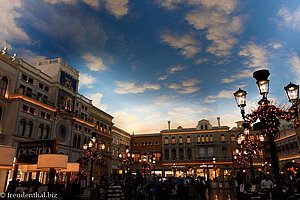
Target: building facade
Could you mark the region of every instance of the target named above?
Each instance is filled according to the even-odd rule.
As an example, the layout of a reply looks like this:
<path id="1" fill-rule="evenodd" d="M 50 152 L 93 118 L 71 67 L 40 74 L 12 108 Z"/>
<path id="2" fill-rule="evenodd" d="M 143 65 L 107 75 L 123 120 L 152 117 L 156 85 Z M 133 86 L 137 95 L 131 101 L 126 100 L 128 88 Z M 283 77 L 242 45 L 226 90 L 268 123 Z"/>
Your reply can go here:
<path id="1" fill-rule="evenodd" d="M 125 157 L 126 153 L 126 149 L 130 149 L 131 139 L 131 135 L 127 132 L 115 126 L 113 126 L 112 129 L 112 138 L 113 138 L 111 142 L 112 150 L 111 170 L 111 173 L 119 173 L 121 169 L 121 159 Z M 119 157 L 120 153 L 122 156 L 122 158 Z"/>
<path id="2" fill-rule="evenodd" d="M 68 162 L 76 162 L 83 152 L 83 144 L 87 142 L 91 137 L 91 132 L 96 131 L 100 137 L 108 137 L 106 151 L 110 152 L 111 135 L 112 117 L 92 105 L 92 101 L 78 93 L 79 75 L 78 71 L 60 58 L 39 62 L 37 66 L 33 66 L 23 60 L 16 57 L 16 55 L 11 56 L 5 47 L 1 52 L 0 57 L 0 71 L 1 81 L 0 114 L 0 144 L 13 146 L 16 150 L 20 141 L 29 141 L 49 139 L 58 139 L 58 153 L 62 153 L 68 156 Z M 1 172 L 1 188 L 4 188 L 5 181 L 7 181 L 5 177 L 12 178 L 12 170 L 9 173 Z M 22 173 L 22 168 L 19 168 L 18 177 L 22 180 L 26 180 L 26 173 Z M 97 122 L 103 122 L 104 126 L 103 131 L 97 127 Z M 42 182 L 45 178 L 47 173 L 42 173 L 39 177 Z M 98 110 L 100 115 L 93 111 Z M 30 176 L 35 177 L 34 172 Z"/>
<path id="3" fill-rule="evenodd" d="M 141 164 L 144 159 L 149 164 L 153 174 L 155 173 L 158 176 L 164 176 L 162 166 L 162 135 L 159 133 L 155 133 L 151 134 L 136 134 L 132 135 L 131 144 L 131 149 L 132 153 L 134 156 L 134 162 L 132 166 L 131 167 L 132 172 L 137 173 L 144 169 L 141 165 Z"/>
<path id="4" fill-rule="evenodd" d="M 162 138 L 162 152 L 163 156 L 162 163 L 165 176 L 170 176 L 174 174 L 173 168 L 176 167 L 176 176 L 183 176 L 191 174 L 204 177 L 207 179 L 213 179 L 217 177 L 222 179 L 226 178 L 230 175 L 232 168 L 232 161 L 230 145 L 229 127 L 225 126 L 221 126 L 213 127 L 208 120 L 202 119 L 197 124 L 196 128 L 184 128 L 180 126 L 176 129 L 171 129 L 169 124 L 169 130 L 161 130 Z"/>

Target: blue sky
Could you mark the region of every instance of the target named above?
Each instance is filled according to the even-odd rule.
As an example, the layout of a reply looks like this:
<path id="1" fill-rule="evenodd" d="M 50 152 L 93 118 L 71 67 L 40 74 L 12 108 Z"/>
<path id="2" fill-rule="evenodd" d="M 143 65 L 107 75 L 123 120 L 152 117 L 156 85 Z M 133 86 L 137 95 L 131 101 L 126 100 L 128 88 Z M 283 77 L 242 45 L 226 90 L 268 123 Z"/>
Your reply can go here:
<path id="1" fill-rule="evenodd" d="M 92 99 L 94 104 L 115 117 L 114 121 L 115 125 L 129 132 L 145 133 L 154 132 L 167 128 L 167 121 L 172 120 L 171 126 L 196 127 L 197 121 L 206 118 L 214 125 L 218 124 L 215 117 L 220 116 L 222 125 L 235 126 L 235 122 L 241 119 L 232 94 L 240 87 L 248 91 L 248 109 L 253 109 L 260 98 L 252 74 L 257 69 L 266 68 L 270 69 L 270 97 L 277 105 L 288 104 L 283 88 L 289 81 L 300 84 L 300 36 L 300 2 L 296 0 L 283 1 L 275 0 L 254 0 L 250 1 L 233 0 L 71 0 L 0 0 L 0 44 L 9 48 L 10 52 L 17 52 L 18 56 L 33 64 L 40 60 L 60 57 L 80 71 L 80 87 L 79 92 Z"/>

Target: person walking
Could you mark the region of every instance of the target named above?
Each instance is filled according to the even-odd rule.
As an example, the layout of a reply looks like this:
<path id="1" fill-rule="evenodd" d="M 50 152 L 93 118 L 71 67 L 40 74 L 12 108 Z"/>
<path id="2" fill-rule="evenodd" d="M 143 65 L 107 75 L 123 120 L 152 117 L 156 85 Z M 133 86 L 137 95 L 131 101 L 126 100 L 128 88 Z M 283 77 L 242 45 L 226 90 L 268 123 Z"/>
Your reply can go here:
<path id="1" fill-rule="evenodd" d="M 109 186 L 108 191 L 108 200 L 124 200 L 124 197 L 122 188 L 119 183 L 119 180 L 116 178 L 115 178 L 113 183 Z"/>

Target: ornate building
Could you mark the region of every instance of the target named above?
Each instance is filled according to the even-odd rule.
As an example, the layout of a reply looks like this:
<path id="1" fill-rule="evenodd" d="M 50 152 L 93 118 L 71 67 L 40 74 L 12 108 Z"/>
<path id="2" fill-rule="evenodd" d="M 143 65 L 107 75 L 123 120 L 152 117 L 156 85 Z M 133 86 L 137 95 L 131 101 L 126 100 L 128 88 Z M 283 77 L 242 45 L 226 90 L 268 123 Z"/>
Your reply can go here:
<path id="1" fill-rule="evenodd" d="M 169 130 L 161 130 L 162 138 L 163 168 L 165 176 L 173 175 L 173 170 L 176 165 L 176 176 L 183 176 L 186 174 L 194 174 L 198 176 L 201 176 L 212 179 L 216 177 L 223 179 L 229 177 L 232 167 L 232 161 L 230 145 L 229 127 L 225 126 L 221 126 L 213 127 L 208 120 L 202 119 L 197 124 L 196 128 L 184 128 L 180 126 L 176 129 L 171 129 L 169 124 Z"/>
<path id="2" fill-rule="evenodd" d="M 119 173 L 119 171 L 121 168 L 121 158 L 119 157 L 120 153 L 124 159 L 126 153 L 126 149 L 130 149 L 131 139 L 131 135 L 127 132 L 115 126 L 113 126 L 112 129 L 112 137 L 113 139 L 111 143 L 112 149 L 111 171 L 111 173 Z"/>
<path id="3" fill-rule="evenodd" d="M 0 83 L 0 144 L 12 146 L 17 149 L 18 145 L 20 141 L 31 141 L 58 138 L 58 153 L 68 154 L 69 162 L 76 162 L 83 152 L 83 144 L 87 142 L 91 137 L 91 132 L 95 130 L 100 138 L 107 136 L 110 140 L 107 141 L 107 152 L 110 152 L 111 134 L 111 129 L 113 117 L 94 107 L 91 100 L 78 93 L 79 75 L 78 71 L 60 58 L 39 62 L 37 66 L 33 66 L 23 60 L 16 57 L 16 55 L 11 56 L 5 47 L 1 52 L 0 57 L 0 74 L 1 78 Z M 0 172 L 2 178 L 0 179 L 1 191 L 4 186 L 6 177 L 12 178 L 12 173 L 10 170 L 7 175 L 6 172 Z M 18 177 L 22 180 L 28 178 L 28 174 L 22 172 L 22 168 L 19 168 Z M 41 173 L 39 177 L 41 182 L 45 179 L 47 173 Z M 30 176 L 35 177 L 35 172 L 30 172 Z M 100 123 L 100 131 L 96 124 Z M 101 124 L 103 124 L 103 129 L 101 129 Z M 96 110 L 100 113 L 99 115 Z"/>

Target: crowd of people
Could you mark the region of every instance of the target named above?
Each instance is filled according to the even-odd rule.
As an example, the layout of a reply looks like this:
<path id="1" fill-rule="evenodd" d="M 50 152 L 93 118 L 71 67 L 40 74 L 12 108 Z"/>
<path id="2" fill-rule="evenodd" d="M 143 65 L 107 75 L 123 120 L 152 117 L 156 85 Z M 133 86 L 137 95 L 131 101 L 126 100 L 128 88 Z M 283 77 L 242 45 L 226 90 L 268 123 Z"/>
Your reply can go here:
<path id="1" fill-rule="evenodd" d="M 177 182 L 174 178 L 163 179 L 158 177 L 150 178 L 146 179 L 141 175 L 134 176 L 128 177 L 125 180 L 115 177 L 111 184 L 108 184 L 109 181 L 102 177 L 101 184 L 96 187 L 97 195 L 102 200 L 106 199 L 110 200 L 121 199 L 132 200 L 130 199 L 141 200 L 153 200 L 158 199 L 183 200 L 191 199 L 189 200 L 200 199 L 205 200 L 206 198 L 205 192 L 208 187 L 206 181 L 202 178 L 191 178 L 186 180 L 179 178 Z"/>

